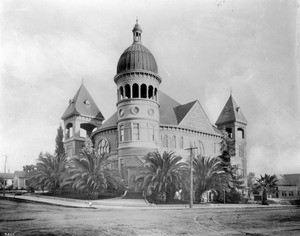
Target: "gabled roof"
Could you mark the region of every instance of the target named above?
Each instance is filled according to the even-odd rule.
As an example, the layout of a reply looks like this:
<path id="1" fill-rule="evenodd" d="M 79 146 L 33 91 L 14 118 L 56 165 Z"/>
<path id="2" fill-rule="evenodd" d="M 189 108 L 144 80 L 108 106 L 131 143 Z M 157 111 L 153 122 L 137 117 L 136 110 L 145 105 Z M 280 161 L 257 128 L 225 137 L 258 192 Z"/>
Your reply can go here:
<path id="1" fill-rule="evenodd" d="M 0 178 L 13 179 L 14 175 L 13 173 L 0 173 Z"/>
<path id="2" fill-rule="evenodd" d="M 109 119 L 105 121 L 105 123 L 101 126 L 98 128 L 102 129 L 104 128 L 116 126 L 117 124 L 118 117 L 117 116 L 117 112 L 115 112 Z"/>
<path id="3" fill-rule="evenodd" d="M 24 171 L 15 171 L 14 174 L 14 176 L 16 176 L 20 178 L 26 178 L 28 175 L 28 173 Z"/>
<path id="4" fill-rule="evenodd" d="M 98 108 L 96 104 L 87 90 L 83 83 L 82 84 L 72 100 L 70 100 L 69 105 L 64 113 L 61 119 L 65 119 L 73 115 L 82 115 L 97 119 L 102 121 L 104 118 L 102 114 Z"/>
<path id="5" fill-rule="evenodd" d="M 174 125 L 178 125 L 178 122 L 176 114 L 174 110 L 174 108 L 179 106 L 182 105 L 164 93 L 160 91 L 159 93 L 159 97 L 160 109 L 159 107 L 160 113 L 160 124 Z"/>
<path id="6" fill-rule="evenodd" d="M 215 124 L 218 125 L 219 125 L 230 122 L 236 122 L 234 121 L 240 122 L 244 124 L 247 124 L 247 121 L 242 112 L 241 109 L 237 104 L 233 98 L 231 94 L 227 102 L 217 120 Z"/>
<path id="7" fill-rule="evenodd" d="M 174 108 L 174 111 L 176 115 L 178 124 L 179 124 L 186 115 L 197 101 L 195 101 L 182 105 L 178 106 Z"/>
<path id="8" fill-rule="evenodd" d="M 176 109 L 177 112 L 183 112 L 177 115 L 179 116 L 183 116 L 184 117 L 180 120 L 179 125 L 183 127 L 188 127 L 192 128 L 196 130 L 203 131 L 209 133 L 215 133 L 215 132 L 212 125 L 207 116 L 199 101 L 198 100 L 193 102 L 183 105 Z"/>

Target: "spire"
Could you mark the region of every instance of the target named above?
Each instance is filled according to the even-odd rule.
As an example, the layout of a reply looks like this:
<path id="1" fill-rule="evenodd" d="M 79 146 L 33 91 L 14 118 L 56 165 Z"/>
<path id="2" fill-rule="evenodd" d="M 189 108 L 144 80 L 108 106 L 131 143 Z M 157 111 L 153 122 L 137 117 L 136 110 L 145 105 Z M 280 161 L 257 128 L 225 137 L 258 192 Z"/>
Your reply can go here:
<path id="1" fill-rule="evenodd" d="M 66 119 L 71 116 L 75 115 L 79 115 L 91 117 L 91 118 L 100 120 L 104 120 L 104 118 L 91 96 L 87 90 L 83 83 L 82 84 L 72 100 L 69 101 L 69 105 L 64 113 L 62 117 L 63 120 Z"/>
<path id="2" fill-rule="evenodd" d="M 136 18 L 136 23 L 132 31 L 133 33 L 133 41 L 134 43 L 138 42 L 141 43 L 141 36 L 142 30 L 139 24 L 138 23 L 138 18 Z"/>
<path id="3" fill-rule="evenodd" d="M 217 127 L 219 125 L 221 125 L 230 122 L 234 122 L 236 121 L 245 124 L 247 124 L 247 121 L 242 112 L 240 108 L 235 101 L 232 96 L 232 94 L 230 94 L 230 96 L 219 117 L 216 122 Z"/>

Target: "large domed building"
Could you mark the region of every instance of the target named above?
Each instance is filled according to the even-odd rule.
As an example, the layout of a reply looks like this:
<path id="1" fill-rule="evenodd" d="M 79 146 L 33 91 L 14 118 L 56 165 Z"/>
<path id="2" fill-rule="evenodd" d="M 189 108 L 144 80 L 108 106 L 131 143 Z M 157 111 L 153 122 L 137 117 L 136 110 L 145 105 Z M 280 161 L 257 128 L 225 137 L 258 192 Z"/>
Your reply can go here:
<path id="1" fill-rule="evenodd" d="M 142 30 L 137 21 L 133 29 L 133 43 L 122 53 L 117 66 L 117 73 L 114 77 L 117 90 L 117 108 L 115 113 L 103 123 L 104 118 L 94 101 L 83 84 L 70 102 L 63 116 L 65 135 L 65 149 L 70 157 L 78 154 L 87 136 L 91 137 L 98 155 L 105 153 L 109 154 L 114 164 L 120 171 L 124 180 L 129 182 L 130 177 L 135 171 L 137 167 L 143 165 L 143 157 L 148 153 L 154 151 L 173 151 L 187 160 L 191 153 L 186 149 L 192 146 L 197 148 L 194 152 L 206 156 L 219 156 L 220 145 L 222 134 L 221 130 L 225 129 L 234 140 L 236 148 L 236 155 L 232 160 L 233 164 L 237 165 L 242 176 L 246 177 L 246 128 L 247 122 L 240 108 L 236 103 L 231 94 L 228 100 L 215 124 L 211 124 L 199 101 L 195 101 L 185 104 L 181 104 L 161 91 L 159 87 L 162 81 L 159 75 L 156 60 L 150 51 L 143 45 L 141 40 Z"/>

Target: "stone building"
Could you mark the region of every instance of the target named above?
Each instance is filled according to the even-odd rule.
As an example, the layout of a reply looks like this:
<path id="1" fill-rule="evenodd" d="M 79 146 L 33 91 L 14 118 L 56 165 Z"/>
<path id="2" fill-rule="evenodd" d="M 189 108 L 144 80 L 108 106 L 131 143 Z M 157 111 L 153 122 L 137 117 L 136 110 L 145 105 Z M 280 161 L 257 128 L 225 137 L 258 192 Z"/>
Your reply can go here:
<path id="1" fill-rule="evenodd" d="M 212 125 L 198 100 L 182 105 L 159 89 L 162 79 L 159 74 L 155 58 L 149 50 L 143 45 L 141 40 L 142 30 L 137 21 L 133 29 L 133 43 L 122 54 L 117 65 L 117 72 L 114 78 L 117 91 L 117 111 L 103 123 L 104 118 L 94 101 L 83 84 L 70 102 L 63 116 L 65 135 L 65 147 L 69 156 L 77 155 L 82 147 L 86 136 L 91 137 L 98 155 L 105 153 L 110 155 L 115 167 L 118 167 L 123 177 L 124 181 L 128 181 L 137 166 L 143 165 L 143 157 L 148 153 L 154 151 L 175 151 L 177 155 L 181 155 L 184 160 L 188 160 L 190 153 L 186 149 L 192 146 L 197 148 L 194 153 L 206 156 L 219 156 L 220 145 L 222 134 L 221 129 L 225 129 L 235 141 L 237 156 L 233 158 L 233 164 L 238 165 L 240 174 L 246 177 L 246 130 L 247 122 L 240 108 L 231 95 L 217 120 L 216 125 Z"/>

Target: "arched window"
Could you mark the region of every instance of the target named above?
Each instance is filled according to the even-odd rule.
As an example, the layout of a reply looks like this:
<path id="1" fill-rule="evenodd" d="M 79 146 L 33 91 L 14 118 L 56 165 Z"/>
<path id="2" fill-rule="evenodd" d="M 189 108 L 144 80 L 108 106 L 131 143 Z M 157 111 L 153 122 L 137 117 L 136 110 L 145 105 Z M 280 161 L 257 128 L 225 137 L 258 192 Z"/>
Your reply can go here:
<path id="1" fill-rule="evenodd" d="M 73 135 L 73 124 L 72 123 L 68 123 L 66 126 L 66 132 L 65 137 L 68 138 L 72 137 Z"/>
<path id="2" fill-rule="evenodd" d="M 125 98 L 131 98 L 131 88 L 129 84 L 126 84 L 125 87 Z"/>
<path id="3" fill-rule="evenodd" d="M 142 84 L 141 87 L 141 98 L 147 98 L 147 86 L 144 84 Z"/>
<path id="4" fill-rule="evenodd" d="M 120 125 L 120 142 L 123 142 L 124 140 L 124 125 Z"/>
<path id="5" fill-rule="evenodd" d="M 244 139 L 245 138 L 244 134 L 244 130 L 242 128 L 238 128 L 237 131 L 238 131 L 237 134 L 238 132 L 238 137 Z"/>
<path id="6" fill-rule="evenodd" d="M 174 134 L 171 139 L 171 143 L 170 147 L 172 148 L 176 148 L 176 137 Z"/>
<path id="7" fill-rule="evenodd" d="M 98 154 L 100 155 L 105 153 L 109 153 L 109 143 L 106 139 L 102 139 L 102 141 L 101 139 L 98 145 Z"/>
<path id="8" fill-rule="evenodd" d="M 184 147 L 184 138 L 182 137 L 180 137 L 180 148 L 183 149 Z"/>
<path id="9" fill-rule="evenodd" d="M 120 88 L 120 99 L 123 100 L 124 98 L 124 90 L 122 86 Z"/>
<path id="10" fill-rule="evenodd" d="M 168 147 L 168 137 L 169 136 L 165 135 L 163 137 L 163 141 L 162 139 L 163 143 L 163 147 Z"/>
<path id="11" fill-rule="evenodd" d="M 139 98 L 139 88 L 138 84 L 134 83 L 136 84 L 133 84 L 133 98 Z"/>
<path id="12" fill-rule="evenodd" d="M 199 156 L 204 156 L 204 147 L 201 141 L 199 140 L 197 141 L 195 141 L 192 146 L 195 147 L 197 147 L 194 152 L 194 153 L 196 156 L 201 155 Z"/>
<path id="13" fill-rule="evenodd" d="M 150 85 L 148 89 L 148 97 L 149 99 L 153 99 L 153 86 Z"/>
<path id="14" fill-rule="evenodd" d="M 155 88 L 154 93 L 154 98 L 157 102 L 157 88 Z"/>

